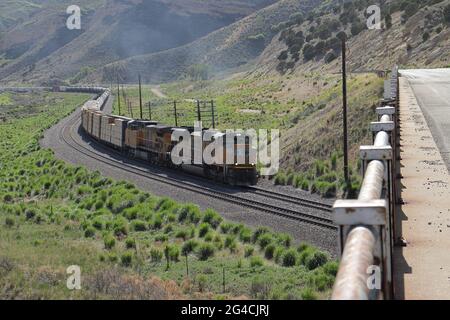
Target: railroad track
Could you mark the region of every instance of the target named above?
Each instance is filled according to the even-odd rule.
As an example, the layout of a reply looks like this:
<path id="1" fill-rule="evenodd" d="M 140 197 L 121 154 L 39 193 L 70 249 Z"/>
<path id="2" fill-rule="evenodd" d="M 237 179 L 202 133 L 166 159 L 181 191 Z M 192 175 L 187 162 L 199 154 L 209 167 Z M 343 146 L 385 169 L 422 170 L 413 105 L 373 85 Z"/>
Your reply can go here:
<path id="1" fill-rule="evenodd" d="M 273 205 L 235 195 L 230 194 L 205 187 L 193 184 L 157 174 L 151 173 L 133 165 L 124 163 L 115 159 L 111 159 L 103 154 L 93 151 L 86 147 L 74 137 L 74 129 L 79 126 L 80 122 L 79 118 L 74 117 L 74 120 L 70 119 L 66 125 L 60 130 L 59 135 L 60 139 L 70 147 L 90 158 L 130 173 L 137 174 L 146 178 L 189 191 L 245 207 L 299 221 L 324 228 L 334 230 L 338 230 L 331 219 Z M 117 154 L 122 155 L 119 151 L 112 151 Z"/>
<path id="2" fill-rule="evenodd" d="M 291 203 L 320 210 L 330 212 L 332 212 L 332 205 L 312 200 L 284 194 L 271 190 L 265 189 L 258 187 L 252 186 L 244 188 L 253 193 L 266 196 L 273 199 L 280 200 Z"/>

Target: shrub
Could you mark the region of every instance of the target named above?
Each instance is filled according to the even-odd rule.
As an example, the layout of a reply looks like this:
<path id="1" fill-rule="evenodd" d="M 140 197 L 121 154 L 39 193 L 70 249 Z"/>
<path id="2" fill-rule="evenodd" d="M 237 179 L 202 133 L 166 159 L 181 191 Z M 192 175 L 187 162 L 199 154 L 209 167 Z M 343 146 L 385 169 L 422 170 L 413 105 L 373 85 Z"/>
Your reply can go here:
<path id="1" fill-rule="evenodd" d="M 215 211 L 211 209 L 207 209 L 204 213 L 203 221 L 204 223 L 208 223 L 210 224 L 212 228 L 216 229 L 221 223 L 223 220 L 223 218 Z"/>
<path id="2" fill-rule="evenodd" d="M 155 229 L 161 229 L 162 225 L 162 219 L 160 215 L 158 215 L 154 217 L 152 224 L 152 228 Z"/>
<path id="3" fill-rule="evenodd" d="M 324 291 L 332 287 L 335 280 L 335 278 L 334 277 L 327 274 L 322 271 L 318 271 L 320 272 L 316 272 L 310 276 L 309 283 L 309 284 L 313 286 L 319 291 Z"/>
<path id="4" fill-rule="evenodd" d="M 258 240 L 259 246 L 260 244 L 261 249 L 265 249 L 267 245 L 271 244 L 273 242 L 273 238 L 271 234 L 270 233 L 266 233 L 262 235 L 261 235 Z"/>
<path id="5" fill-rule="evenodd" d="M 313 270 L 322 266 L 328 262 L 328 257 L 325 253 L 318 251 L 317 251 L 310 255 L 306 258 L 305 265 L 309 270 Z"/>
<path id="6" fill-rule="evenodd" d="M 286 185 L 287 183 L 287 176 L 283 173 L 281 172 L 277 174 L 274 181 L 275 185 Z"/>
<path id="7" fill-rule="evenodd" d="M 112 227 L 115 235 L 117 236 L 126 235 L 128 234 L 128 222 L 122 217 L 121 217 L 114 219 Z"/>
<path id="8" fill-rule="evenodd" d="M 126 252 L 122 254 L 121 259 L 121 264 L 126 267 L 127 267 L 131 266 L 133 258 L 133 254 L 130 252 Z"/>
<path id="9" fill-rule="evenodd" d="M 294 249 L 290 249 L 285 251 L 282 257 L 282 265 L 286 267 L 291 267 L 295 265 L 296 263 L 297 257 L 297 253 Z"/>
<path id="10" fill-rule="evenodd" d="M 163 251 L 157 248 L 151 248 L 150 253 L 151 261 L 154 262 L 159 262 L 161 261 L 163 257 Z"/>
<path id="11" fill-rule="evenodd" d="M 90 226 L 85 229 L 84 235 L 86 238 L 90 238 L 95 236 L 96 229 L 91 226 Z"/>
<path id="12" fill-rule="evenodd" d="M 324 58 L 325 63 L 330 63 L 336 59 L 337 59 L 337 56 L 335 52 L 333 51 L 331 51 L 327 53 Z"/>
<path id="13" fill-rule="evenodd" d="M 271 260 L 274 256 L 274 254 L 276 247 L 274 244 L 270 244 L 266 246 L 265 251 L 265 258 Z"/>
<path id="14" fill-rule="evenodd" d="M 278 243 L 286 247 L 290 247 L 292 242 L 292 237 L 288 234 L 278 234 L 277 239 L 278 237 Z"/>
<path id="15" fill-rule="evenodd" d="M 299 264 L 307 266 L 306 265 L 307 261 L 309 257 L 313 255 L 315 252 L 317 250 L 311 247 L 307 247 L 306 249 L 302 251 L 299 255 L 299 259 L 298 260 Z"/>
<path id="16" fill-rule="evenodd" d="M 180 249 L 178 245 L 174 244 L 168 246 L 168 253 L 170 260 L 174 261 L 175 262 L 179 261 Z"/>
<path id="17" fill-rule="evenodd" d="M 234 252 L 237 246 L 236 241 L 234 236 L 228 235 L 225 239 L 225 245 L 224 243 L 225 248 L 227 248 L 232 252 Z"/>
<path id="18" fill-rule="evenodd" d="M 189 254 L 195 250 L 198 245 L 198 243 L 196 240 L 192 239 L 190 239 L 183 244 L 182 249 L 182 254 L 185 256 Z"/>
<path id="19" fill-rule="evenodd" d="M 147 230 L 147 226 L 145 222 L 141 220 L 134 220 L 131 224 L 132 231 L 133 230 L 137 232 L 142 232 Z"/>
<path id="20" fill-rule="evenodd" d="M 176 238 L 183 239 L 185 241 L 188 237 L 188 231 L 184 229 L 181 229 L 180 231 L 179 229 L 175 235 Z"/>
<path id="21" fill-rule="evenodd" d="M 424 32 L 422 38 L 423 42 L 425 42 L 429 40 L 430 36 L 431 35 L 427 32 Z"/>
<path id="22" fill-rule="evenodd" d="M 186 220 L 191 217 L 192 213 L 195 212 L 199 215 L 200 213 L 200 211 L 198 207 L 193 204 L 187 204 L 183 206 L 179 208 L 178 208 L 177 212 L 179 221 L 182 222 Z"/>
<path id="23" fill-rule="evenodd" d="M 278 247 L 276 247 L 274 254 L 274 259 L 276 263 L 280 264 L 281 262 L 282 257 L 285 251 L 285 248 L 284 248 L 280 246 Z"/>
<path id="24" fill-rule="evenodd" d="M 29 220 L 33 219 L 36 215 L 36 211 L 35 209 L 31 209 L 29 208 L 25 210 L 25 216 L 27 220 Z"/>
<path id="25" fill-rule="evenodd" d="M 325 273 L 334 277 L 336 277 L 338 272 L 339 266 L 337 262 L 335 261 L 329 261 L 331 262 L 327 262 L 323 267 L 323 269 Z"/>
<path id="26" fill-rule="evenodd" d="M 266 227 L 258 227 L 253 233 L 252 238 L 252 240 L 255 244 L 259 239 L 262 235 L 269 232 L 269 229 Z"/>
<path id="27" fill-rule="evenodd" d="M 110 250 L 113 248 L 114 248 L 116 241 L 114 237 L 111 235 L 109 234 L 104 237 L 104 243 L 105 249 Z"/>
<path id="28" fill-rule="evenodd" d="M 450 24 L 450 4 L 445 7 L 443 12 L 444 20 L 445 23 Z"/>
<path id="29" fill-rule="evenodd" d="M 207 260 L 214 255 L 215 250 L 213 245 L 209 243 L 204 243 L 200 245 L 198 249 L 198 254 L 199 260 L 203 261 Z"/>
<path id="30" fill-rule="evenodd" d="M 7 203 L 11 203 L 13 199 L 13 196 L 10 194 L 5 194 L 3 197 L 4 202 Z"/>
<path id="31" fill-rule="evenodd" d="M 259 256 L 252 256 L 250 259 L 250 265 L 252 268 L 257 267 L 261 267 L 265 264 L 264 263 L 263 259 Z"/>
<path id="32" fill-rule="evenodd" d="M 254 247 L 252 246 L 246 246 L 244 252 L 244 256 L 247 258 L 253 255 L 254 251 Z"/>
<path id="33" fill-rule="evenodd" d="M 252 279 L 250 291 L 252 297 L 256 299 L 267 299 L 271 290 L 271 286 L 270 281 L 259 276 L 257 276 Z"/>
<path id="34" fill-rule="evenodd" d="M 252 235 L 252 231 L 248 228 L 243 228 L 240 233 L 239 236 L 240 241 L 244 242 L 242 243 L 247 243 L 251 242 Z"/>
<path id="35" fill-rule="evenodd" d="M 14 226 L 15 222 L 15 220 L 11 217 L 6 217 L 5 220 L 5 225 L 10 228 Z"/>
<path id="36" fill-rule="evenodd" d="M 310 288 L 306 288 L 302 290 L 301 296 L 302 300 L 316 300 L 318 298 L 315 292 Z"/>
<path id="37" fill-rule="evenodd" d="M 202 223 L 199 228 L 199 237 L 203 237 L 208 233 L 210 229 L 210 225 L 207 223 Z"/>
<path id="38" fill-rule="evenodd" d="M 104 228 L 104 224 L 103 220 L 99 217 L 95 217 L 92 222 L 92 226 L 96 229 L 98 230 L 102 230 Z"/>
<path id="39" fill-rule="evenodd" d="M 202 274 L 201 274 L 197 276 L 196 279 L 198 286 L 199 293 L 200 292 L 204 292 L 206 289 L 208 281 L 206 276 Z"/>
<path id="40" fill-rule="evenodd" d="M 225 234 L 228 234 L 233 227 L 233 224 L 232 224 L 228 222 L 223 222 L 222 224 L 221 222 L 220 228 L 221 232 Z"/>
<path id="41" fill-rule="evenodd" d="M 126 248 L 128 249 L 132 249 L 136 247 L 136 242 L 134 238 L 127 238 L 125 242 Z"/>

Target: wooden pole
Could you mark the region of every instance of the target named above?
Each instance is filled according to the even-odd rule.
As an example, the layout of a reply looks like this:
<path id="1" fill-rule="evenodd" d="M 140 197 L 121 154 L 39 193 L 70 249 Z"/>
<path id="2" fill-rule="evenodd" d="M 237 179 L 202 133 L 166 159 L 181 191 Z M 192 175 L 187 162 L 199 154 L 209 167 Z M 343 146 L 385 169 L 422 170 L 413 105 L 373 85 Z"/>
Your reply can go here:
<path id="1" fill-rule="evenodd" d="M 343 139 L 344 161 L 344 177 L 347 188 L 347 192 L 350 185 L 349 173 L 348 154 L 348 134 L 347 111 L 347 83 L 346 60 L 346 40 L 342 38 L 342 82 L 343 104 Z"/>
<path id="2" fill-rule="evenodd" d="M 173 103 L 174 107 L 174 112 L 175 126 L 178 127 L 177 111 L 177 104 L 175 100 L 174 101 Z"/>
<path id="3" fill-rule="evenodd" d="M 142 95 L 141 78 L 141 77 L 140 73 L 138 77 L 139 79 L 139 98 L 140 114 L 140 119 L 143 119 L 143 112 Z"/>

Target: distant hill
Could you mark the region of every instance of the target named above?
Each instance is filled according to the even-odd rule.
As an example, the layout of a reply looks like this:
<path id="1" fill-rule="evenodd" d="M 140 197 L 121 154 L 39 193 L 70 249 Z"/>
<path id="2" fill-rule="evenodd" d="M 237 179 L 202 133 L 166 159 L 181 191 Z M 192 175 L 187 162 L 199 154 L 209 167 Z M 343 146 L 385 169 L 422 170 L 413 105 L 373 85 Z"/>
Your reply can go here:
<path id="1" fill-rule="evenodd" d="M 15 1 L 0 2 L 0 78 L 22 81 L 39 81 L 55 77 L 65 79 L 74 78 L 83 78 L 88 72 L 107 63 L 133 56 L 166 50 L 187 44 L 211 32 L 236 21 L 277 0 L 142 0 L 85 0 L 76 2 L 83 10 L 81 31 L 70 31 L 65 26 L 66 19 L 65 8 L 73 2 L 66 0 L 59 1 L 53 0 Z"/>

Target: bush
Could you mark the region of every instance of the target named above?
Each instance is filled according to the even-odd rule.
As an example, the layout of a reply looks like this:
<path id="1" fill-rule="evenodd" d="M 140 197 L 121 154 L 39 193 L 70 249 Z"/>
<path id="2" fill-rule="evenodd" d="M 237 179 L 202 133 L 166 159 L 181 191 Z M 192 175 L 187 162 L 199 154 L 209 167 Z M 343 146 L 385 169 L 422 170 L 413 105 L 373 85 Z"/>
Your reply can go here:
<path id="1" fill-rule="evenodd" d="M 118 236 L 127 235 L 128 233 L 128 222 L 122 217 L 121 217 L 114 219 L 112 227 L 115 235 Z"/>
<path id="2" fill-rule="evenodd" d="M 278 234 L 277 238 L 279 243 L 284 246 L 286 247 L 290 247 L 292 242 L 292 238 L 289 234 L 285 234 L 281 233 L 283 234 Z"/>
<path id="3" fill-rule="evenodd" d="M 274 254 L 274 259 L 276 263 L 280 264 L 281 262 L 282 257 L 286 249 L 280 246 L 281 247 L 276 247 Z"/>
<path id="4" fill-rule="evenodd" d="M 95 217 L 92 222 L 92 226 L 96 229 L 98 230 L 102 230 L 104 228 L 104 224 L 103 220 L 99 217 Z"/>
<path id="5" fill-rule="evenodd" d="M 274 253 L 276 249 L 276 246 L 274 244 L 270 244 L 266 246 L 265 251 L 265 258 L 270 260 L 274 257 Z"/>
<path id="6" fill-rule="evenodd" d="M 252 235 L 252 231 L 248 228 L 243 228 L 240 232 L 239 237 L 240 241 L 244 242 L 242 243 L 247 243 L 251 242 Z"/>
<path id="7" fill-rule="evenodd" d="M 233 224 L 228 222 L 224 222 L 220 225 L 220 229 L 222 233 L 227 234 L 232 230 L 233 226 Z"/>
<path id="8" fill-rule="evenodd" d="M 259 276 L 256 276 L 256 277 L 252 279 L 250 291 L 251 292 L 251 296 L 256 299 L 268 299 L 270 291 L 271 291 L 271 286 L 270 281 Z"/>
<path id="9" fill-rule="evenodd" d="M 163 251 L 157 248 L 151 248 L 150 253 L 151 261 L 154 262 L 159 262 L 161 261 L 163 257 Z"/>
<path id="10" fill-rule="evenodd" d="M 328 262 L 328 256 L 324 253 L 319 251 L 315 251 L 312 255 L 307 256 L 305 261 L 305 265 L 309 270 L 313 270 L 322 266 Z"/>
<path id="11" fill-rule="evenodd" d="M 230 235 L 228 235 L 225 239 L 225 245 L 224 243 L 225 248 L 227 248 L 232 252 L 234 252 L 237 246 L 236 241 L 234 236 Z"/>
<path id="12" fill-rule="evenodd" d="M 444 21 L 445 23 L 450 24 L 450 4 L 446 6 L 443 11 Z"/>
<path id="13" fill-rule="evenodd" d="M 128 249 L 132 249 L 136 248 L 136 242 L 134 238 L 127 238 L 125 242 L 126 248 Z"/>
<path id="14" fill-rule="evenodd" d="M 275 185 L 286 185 L 287 183 L 287 177 L 283 172 L 282 174 L 281 172 L 277 174 L 274 181 Z"/>
<path id="15" fill-rule="evenodd" d="M 152 224 L 152 228 L 156 230 L 159 229 L 161 229 L 163 221 L 162 220 L 161 216 L 159 215 L 158 215 L 154 217 Z"/>
<path id="16" fill-rule="evenodd" d="M 181 229 L 180 231 L 179 229 L 175 235 L 175 237 L 179 239 L 183 239 L 185 241 L 188 237 L 188 231 L 184 229 Z"/>
<path id="17" fill-rule="evenodd" d="M 173 244 L 169 246 L 168 247 L 168 252 L 170 260 L 175 261 L 173 262 L 177 262 L 179 261 L 180 249 L 178 245 Z"/>
<path id="18" fill-rule="evenodd" d="M 198 256 L 199 260 L 204 261 L 208 260 L 208 258 L 212 257 L 214 254 L 215 250 L 213 245 L 209 243 L 202 243 L 198 249 Z"/>
<path id="19" fill-rule="evenodd" d="M 105 249 L 110 250 L 113 248 L 114 248 L 116 242 L 115 238 L 111 235 L 110 236 L 109 234 L 104 237 L 104 243 Z"/>
<path id="20" fill-rule="evenodd" d="M 126 252 L 122 254 L 121 259 L 121 264 L 126 267 L 127 267 L 131 266 L 133 258 L 133 254 L 130 252 Z"/>
<path id="21" fill-rule="evenodd" d="M 250 259 L 250 265 L 252 268 L 257 267 L 261 267 L 265 264 L 264 263 L 263 259 L 259 256 L 252 256 Z"/>
<path id="22" fill-rule="evenodd" d="M 188 204 L 184 205 L 177 210 L 178 215 L 178 219 L 181 223 L 191 217 L 194 212 L 195 212 L 195 215 L 200 215 L 200 211 L 198 207 L 196 205 L 192 204 Z"/>
<path id="23" fill-rule="evenodd" d="M 15 220 L 11 217 L 6 217 L 5 220 L 5 226 L 10 228 L 14 226 L 15 222 Z"/>
<path id="24" fill-rule="evenodd" d="M 314 286 L 318 291 L 324 291 L 331 288 L 332 287 L 335 280 L 335 278 L 322 272 L 320 272 L 312 275 L 310 279 L 310 284 Z"/>
<path id="25" fill-rule="evenodd" d="M 261 249 L 265 249 L 267 245 L 271 244 L 273 241 L 273 237 L 270 233 L 266 233 L 262 235 L 261 235 L 258 240 L 259 246 L 260 244 Z"/>
<path id="26" fill-rule="evenodd" d="M 252 239 L 253 243 L 256 243 L 262 235 L 269 232 L 269 229 L 266 227 L 259 227 L 253 232 Z"/>
<path id="27" fill-rule="evenodd" d="M 147 230 L 147 225 L 144 221 L 140 220 L 134 220 L 131 224 L 131 229 L 137 232 L 142 232 Z"/>
<path id="28" fill-rule="evenodd" d="M 338 272 L 339 266 L 339 264 L 335 261 L 330 261 L 332 262 L 327 262 L 323 267 L 323 269 L 325 273 L 334 277 L 336 277 Z"/>
<path id="29" fill-rule="evenodd" d="M 182 247 L 182 254 L 185 256 L 189 254 L 195 250 L 198 245 L 198 243 L 196 240 L 192 239 L 185 242 Z"/>
<path id="30" fill-rule="evenodd" d="M 207 223 L 202 223 L 199 228 L 199 237 L 201 237 L 201 238 L 205 236 L 210 230 L 210 225 Z"/>
<path id="31" fill-rule="evenodd" d="M 331 51 L 327 53 L 324 58 L 325 63 L 327 63 L 327 64 L 335 60 L 336 58 L 337 60 L 337 56 L 335 52 L 333 51 Z"/>
<path id="32" fill-rule="evenodd" d="M 431 35 L 427 32 L 424 32 L 422 38 L 423 42 L 425 42 L 429 40 L 430 36 Z"/>
<path id="33" fill-rule="evenodd" d="M 210 224 L 212 228 L 216 229 L 221 223 L 223 220 L 223 218 L 215 211 L 211 209 L 207 209 L 204 213 L 203 222 L 206 223 Z"/>
<path id="34" fill-rule="evenodd" d="M 297 254 L 296 250 L 292 249 L 290 249 L 285 251 L 282 257 L 282 265 L 286 267 L 290 267 L 295 266 L 297 258 Z"/>
<path id="35" fill-rule="evenodd" d="M 86 238 L 90 238 L 95 236 L 96 229 L 91 226 L 90 226 L 85 229 L 84 235 Z"/>
<path id="36" fill-rule="evenodd" d="M 35 209 L 31 209 L 29 208 L 25 210 L 25 216 L 27 220 L 29 220 L 33 219 L 36 215 L 36 211 Z"/>
<path id="37" fill-rule="evenodd" d="M 252 246 L 246 246 L 244 252 L 244 256 L 247 258 L 253 255 L 254 251 L 254 247 Z"/>
<path id="38" fill-rule="evenodd" d="M 13 200 L 13 196 L 10 194 L 5 194 L 3 197 L 4 202 L 7 203 L 11 203 Z"/>
<path id="39" fill-rule="evenodd" d="M 317 300 L 318 297 L 317 296 L 315 292 L 310 288 L 306 288 L 302 290 L 301 296 L 302 300 Z"/>

